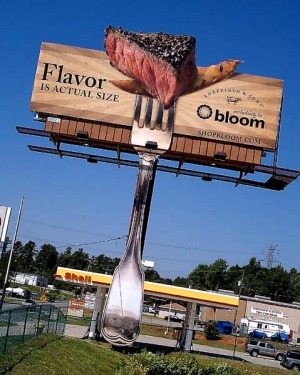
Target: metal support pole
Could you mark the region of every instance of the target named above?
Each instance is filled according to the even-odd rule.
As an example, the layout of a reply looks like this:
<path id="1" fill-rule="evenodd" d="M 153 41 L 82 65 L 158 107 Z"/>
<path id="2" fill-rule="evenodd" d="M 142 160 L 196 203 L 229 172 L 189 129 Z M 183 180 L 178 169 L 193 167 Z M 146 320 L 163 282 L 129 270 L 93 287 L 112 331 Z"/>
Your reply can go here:
<path id="1" fill-rule="evenodd" d="M 9 310 L 9 316 L 7 324 L 6 336 L 5 338 L 4 349 L 2 354 L 4 354 L 5 353 L 7 349 L 8 339 L 9 333 L 11 322 L 11 317 L 13 310 Z"/>
<path id="2" fill-rule="evenodd" d="M 186 318 L 188 319 L 185 324 L 186 333 L 185 338 L 184 347 L 184 351 L 189 352 L 191 351 L 192 345 L 195 318 L 196 314 L 197 303 L 195 302 L 190 302 L 187 307 L 188 311 Z"/>
<path id="3" fill-rule="evenodd" d="M 102 287 L 101 294 L 99 302 L 99 315 L 101 319 L 99 319 L 98 324 L 96 327 L 99 333 L 99 337 L 103 337 L 101 336 L 101 332 L 102 318 L 105 305 L 107 290 L 108 292 L 108 288 Z"/>
<path id="4" fill-rule="evenodd" d="M 22 196 L 18 215 L 17 220 L 15 231 L 11 247 L 9 259 L 8 263 L 5 277 L 3 287 L 2 296 L 0 302 L 0 312 L 2 309 L 5 297 L 6 289 L 9 275 L 12 259 L 13 251 L 16 240 L 17 235 L 18 231 L 19 224 L 22 211 L 23 204 L 24 200 L 24 196 Z"/>
<path id="5" fill-rule="evenodd" d="M 172 300 L 170 300 L 169 310 L 168 315 L 167 325 L 165 333 L 165 335 L 167 335 L 169 331 L 170 320 L 170 316 L 172 305 Z"/>
<path id="6" fill-rule="evenodd" d="M 90 340 L 94 340 L 96 336 L 96 333 L 98 329 L 98 323 L 101 316 L 100 315 L 100 309 L 102 300 L 103 292 L 105 297 L 105 288 L 101 287 L 97 287 L 96 295 L 95 298 L 94 305 L 91 322 L 90 323 L 90 328 L 88 338 Z"/>
<path id="7" fill-rule="evenodd" d="M 4 247 L 4 242 L 1 242 L 0 240 L 0 262 L 1 260 L 3 255 Z"/>
<path id="8" fill-rule="evenodd" d="M 245 271 L 243 269 L 242 272 L 242 277 L 240 281 L 239 279 L 239 291 L 238 298 L 239 296 L 239 301 L 240 303 L 240 298 L 243 285 L 244 279 L 244 275 Z M 235 356 L 237 341 L 237 333 L 235 330 L 235 333 L 234 346 L 232 359 L 235 360 Z M 237 313 L 238 307 L 235 312 L 234 321 L 234 325 L 233 329 L 235 329 L 237 316 Z"/>

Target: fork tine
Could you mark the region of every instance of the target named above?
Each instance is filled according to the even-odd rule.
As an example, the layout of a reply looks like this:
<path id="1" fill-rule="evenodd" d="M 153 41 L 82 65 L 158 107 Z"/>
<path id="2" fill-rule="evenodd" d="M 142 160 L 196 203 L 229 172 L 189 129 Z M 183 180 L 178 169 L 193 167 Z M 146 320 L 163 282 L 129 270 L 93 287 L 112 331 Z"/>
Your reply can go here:
<path id="1" fill-rule="evenodd" d="M 156 123 L 156 129 L 161 129 L 163 116 L 163 111 L 164 109 L 162 104 L 159 104 L 157 112 Z"/>
<path id="2" fill-rule="evenodd" d="M 133 126 L 136 125 L 140 128 L 139 123 L 141 111 L 142 102 L 142 98 L 139 94 L 136 98 L 136 102 L 134 114 L 133 119 Z"/>
<path id="3" fill-rule="evenodd" d="M 173 131 L 175 112 L 174 106 L 169 108 L 166 114 L 162 105 L 152 98 L 151 99 L 140 96 L 136 96 L 136 105 L 134 110 L 131 137 L 131 143 L 137 152 L 142 152 L 141 148 L 147 149 L 151 149 L 151 153 L 155 152 L 159 156 L 169 149 L 171 144 Z M 154 107 L 156 112 L 153 116 Z M 147 99 L 147 103 L 142 103 Z M 165 121 L 163 117 L 169 117 L 165 119 Z"/>
<path id="4" fill-rule="evenodd" d="M 173 130 L 174 123 L 175 111 L 175 102 L 169 109 L 167 125 L 167 130 L 168 132 L 172 132 Z"/>
<path id="5" fill-rule="evenodd" d="M 149 97 L 147 101 L 146 112 L 144 123 L 144 124 L 146 127 L 150 127 L 152 113 L 153 103 L 153 98 Z"/>

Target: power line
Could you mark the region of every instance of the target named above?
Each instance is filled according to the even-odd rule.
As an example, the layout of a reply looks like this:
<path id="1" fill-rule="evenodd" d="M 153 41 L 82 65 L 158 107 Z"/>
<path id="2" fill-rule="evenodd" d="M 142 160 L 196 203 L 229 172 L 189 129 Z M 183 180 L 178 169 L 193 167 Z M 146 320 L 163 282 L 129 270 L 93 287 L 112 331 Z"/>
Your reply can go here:
<path id="1" fill-rule="evenodd" d="M 93 235 L 101 236 L 105 236 L 105 235 L 93 232 L 81 230 L 82 229 L 76 229 L 69 227 L 62 226 L 55 224 L 51 224 L 35 220 L 29 219 L 24 218 L 23 221 L 31 222 L 32 223 L 42 225 L 53 228 L 62 230 L 71 231 L 78 233 L 83 233 Z"/>
<path id="2" fill-rule="evenodd" d="M 78 244 L 68 245 L 68 247 L 83 246 L 89 245 L 102 243 L 114 241 L 120 240 L 126 237 L 127 237 L 127 235 L 123 235 L 125 236 L 117 237 L 105 240 L 90 242 L 91 243 L 86 243 Z M 66 247 L 65 245 L 63 246 L 56 246 L 56 248 Z"/>

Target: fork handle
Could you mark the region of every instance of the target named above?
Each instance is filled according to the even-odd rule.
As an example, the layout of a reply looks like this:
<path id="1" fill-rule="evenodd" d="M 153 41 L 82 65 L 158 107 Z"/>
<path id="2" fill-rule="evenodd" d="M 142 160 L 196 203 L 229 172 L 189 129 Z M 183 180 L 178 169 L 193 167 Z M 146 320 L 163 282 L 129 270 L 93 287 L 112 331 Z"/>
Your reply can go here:
<path id="1" fill-rule="evenodd" d="M 138 252 L 140 259 L 142 254 L 148 219 L 154 183 L 157 159 L 157 156 L 149 154 L 139 153 L 139 167 L 137 181 L 131 218 L 127 243 L 126 245 L 125 256 L 127 252 L 131 254 L 133 250 Z M 139 246 L 138 247 L 131 244 L 133 241 L 137 241 Z"/>
<path id="2" fill-rule="evenodd" d="M 143 244 L 146 231 L 147 220 L 154 181 L 157 156 L 140 153 L 139 164 L 139 169 L 135 194 L 129 229 L 129 232 L 124 255 L 114 273 L 108 296 L 106 302 L 102 319 L 102 336 L 109 342 L 113 344 L 123 346 L 132 344 L 136 339 L 140 331 L 142 315 L 144 288 L 144 274 L 142 266 L 141 256 Z"/>

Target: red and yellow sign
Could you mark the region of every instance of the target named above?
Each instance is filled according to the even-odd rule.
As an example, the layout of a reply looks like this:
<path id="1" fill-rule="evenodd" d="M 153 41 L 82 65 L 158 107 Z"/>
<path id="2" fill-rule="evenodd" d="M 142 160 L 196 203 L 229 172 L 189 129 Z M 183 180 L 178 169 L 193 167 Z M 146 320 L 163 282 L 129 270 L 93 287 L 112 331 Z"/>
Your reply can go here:
<path id="1" fill-rule="evenodd" d="M 68 304 L 67 315 L 79 317 L 83 317 L 84 313 L 85 302 L 80 300 L 74 299 L 70 299 L 68 302 Z"/>

